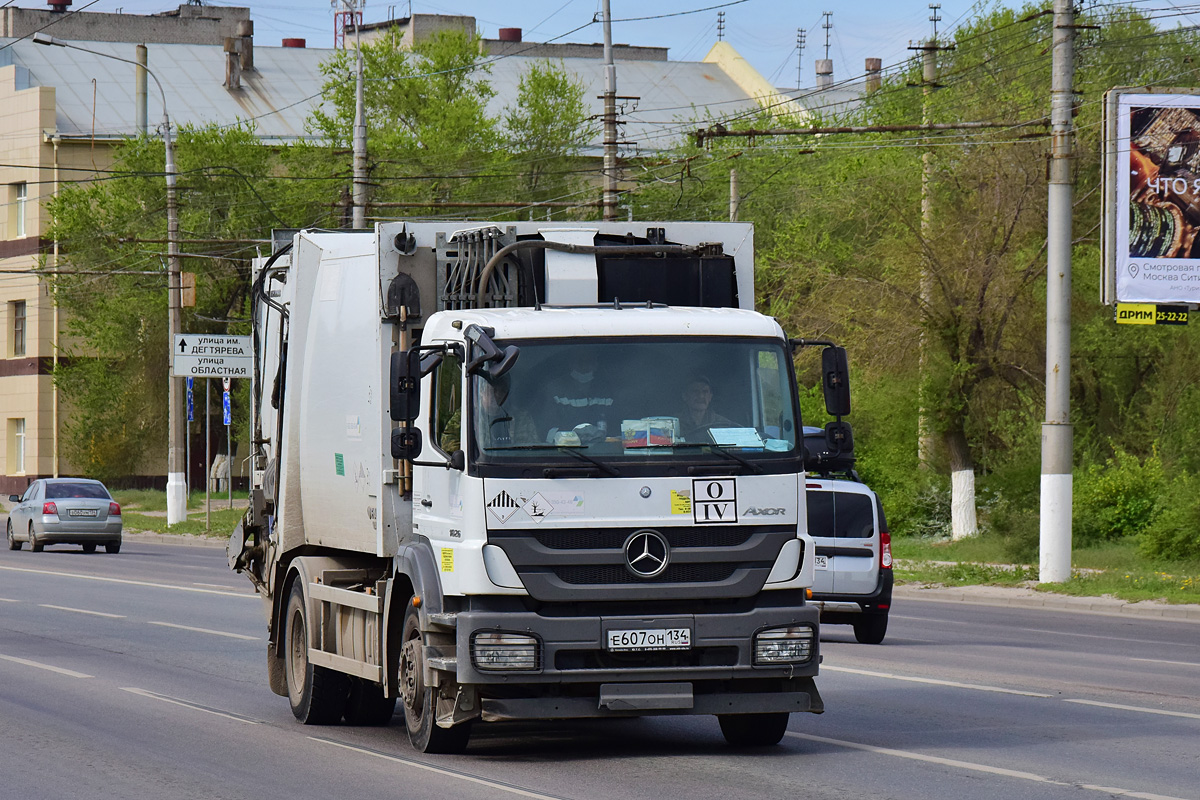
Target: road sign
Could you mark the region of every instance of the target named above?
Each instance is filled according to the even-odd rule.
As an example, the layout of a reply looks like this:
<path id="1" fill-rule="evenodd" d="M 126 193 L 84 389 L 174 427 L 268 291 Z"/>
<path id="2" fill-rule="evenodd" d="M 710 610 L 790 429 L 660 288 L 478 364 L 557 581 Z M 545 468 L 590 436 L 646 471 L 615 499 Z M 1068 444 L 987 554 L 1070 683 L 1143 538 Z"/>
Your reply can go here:
<path id="1" fill-rule="evenodd" d="M 223 391 L 223 423 L 228 427 L 231 423 L 231 406 L 230 391 Z"/>
<path id="2" fill-rule="evenodd" d="M 189 376 L 186 381 L 187 415 L 188 422 L 194 421 L 194 406 L 193 383 L 193 378 Z"/>
<path id="3" fill-rule="evenodd" d="M 223 387 L 223 391 L 227 393 L 231 390 L 231 378 L 225 376 L 222 380 Z"/>
<path id="4" fill-rule="evenodd" d="M 200 334 L 175 334 L 173 348 L 173 375 L 193 377 L 250 377 L 253 367 L 250 337 Z"/>

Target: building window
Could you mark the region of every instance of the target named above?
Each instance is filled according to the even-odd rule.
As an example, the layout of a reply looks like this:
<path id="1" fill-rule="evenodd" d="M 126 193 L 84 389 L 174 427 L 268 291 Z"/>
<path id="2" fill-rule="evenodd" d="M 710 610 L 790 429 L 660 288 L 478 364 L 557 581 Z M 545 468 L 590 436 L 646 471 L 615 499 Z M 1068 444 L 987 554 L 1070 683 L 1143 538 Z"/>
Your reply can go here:
<path id="1" fill-rule="evenodd" d="M 25 419 L 8 419 L 8 464 L 7 473 L 11 475 L 25 473 Z"/>
<path id="2" fill-rule="evenodd" d="M 11 326 L 12 357 L 24 357 L 26 353 L 27 314 L 25 301 L 15 301 L 9 303 Z"/>
<path id="3" fill-rule="evenodd" d="M 27 199 L 28 188 L 26 183 L 19 183 L 14 185 L 14 203 L 16 216 L 14 229 L 15 237 L 24 237 L 26 234 L 26 221 Z"/>

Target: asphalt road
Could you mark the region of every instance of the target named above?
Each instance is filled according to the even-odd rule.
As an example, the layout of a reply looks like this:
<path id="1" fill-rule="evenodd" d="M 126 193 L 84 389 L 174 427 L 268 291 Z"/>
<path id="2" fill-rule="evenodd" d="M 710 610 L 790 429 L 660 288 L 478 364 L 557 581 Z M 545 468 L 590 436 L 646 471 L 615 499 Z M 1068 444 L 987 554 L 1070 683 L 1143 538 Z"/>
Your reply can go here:
<path id="1" fill-rule="evenodd" d="M 228 573 L 219 549 L 127 541 L 119 555 L 83 554 L 77 548 L 53 547 L 42 553 L 0 552 L 0 798 L 335 798 L 344 796 L 406 798 L 841 798 L 1200 798 L 1200 624 L 913 600 L 900 600 L 883 646 L 856 645 L 849 628 L 830 626 L 822 633 L 824 660 L 819 685 L 828 707 L 825 715 L 794 715 L 782 745 L 755 751 L 730 750 L 711 717 L 540 724 L 477 725 L 465 757 L 419 756 L 408 747 L 399 716 L 390 728 L 308 727 L 295 723 L 286 700 L 269 692 L 264 672 L 265 625 L 261 607 L 243 578 Z"/>

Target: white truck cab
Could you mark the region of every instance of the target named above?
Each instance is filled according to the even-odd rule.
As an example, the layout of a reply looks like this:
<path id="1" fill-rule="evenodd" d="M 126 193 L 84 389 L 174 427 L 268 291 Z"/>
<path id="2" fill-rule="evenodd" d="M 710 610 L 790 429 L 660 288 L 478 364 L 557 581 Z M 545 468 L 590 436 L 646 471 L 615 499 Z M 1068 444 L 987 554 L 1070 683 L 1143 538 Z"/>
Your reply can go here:
<path id="1" fill-rule="evenodd" d="M 371 234 L 298 233 L 289 252 L 260 267 L 255 283 L 260 478 L 247 516 L 230 541 L 230 566 L 246 573 L 268 602 L 270 683 L 303 722 L 385 723 L 399 699 L 413 746 L 422 751 L 461 751 L 474 721 L 714 713 L 733 744 L 773 744 L 782 737 L 790 712 L 824 710 L 813 680 L 819 663 L 818 614 L 806 600 L 814 581 L 814 544 L 806 529 L 804 452 L 791 353 L 804 340 L 789 340 L 775 320 L 752 311 L 752 231 L 746 224 L 598 223 L 567 231 L 529 222 L 498 227 L 445 223 L 388 223 Z M 830 413 L 849 411 L 844 351 L 822 341 Z"/>

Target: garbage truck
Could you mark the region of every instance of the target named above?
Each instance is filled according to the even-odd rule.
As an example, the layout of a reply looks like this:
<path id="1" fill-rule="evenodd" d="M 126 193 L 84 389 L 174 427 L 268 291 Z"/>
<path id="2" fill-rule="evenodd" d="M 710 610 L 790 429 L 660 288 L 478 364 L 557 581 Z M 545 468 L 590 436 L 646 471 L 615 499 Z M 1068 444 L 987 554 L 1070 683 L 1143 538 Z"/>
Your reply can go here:
<path id="1" fill-rule="evenodd" d="M 228 545 L 230 567 L 248 577 L 264 603 L 269 684 L 304 724 L 385 725 L 401 710 L 411 745 L 420 752 L 462 752 L 475 723 L 681 714 L 715 715 L 726 740 L 737 747 L 780 742 L 792 712 L 820 713 L 818 611 L 810 602 L 815 547 L 806 529 L 804 450 L 794 360 L 798 347 L 819 346 L 830 446 L 836 449 L 850 402 L 845 350 L 828 341 L 789 339 L 776 320 L 753 310 L 753 226 L 738 223 L 378 222 L 372 232 L 299 231 L 253 268 L 252 476 L 249 507 Z"/>

